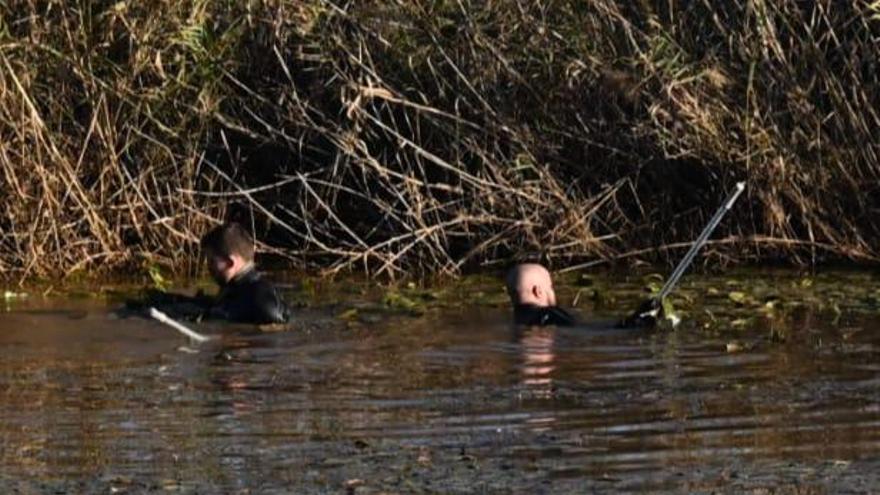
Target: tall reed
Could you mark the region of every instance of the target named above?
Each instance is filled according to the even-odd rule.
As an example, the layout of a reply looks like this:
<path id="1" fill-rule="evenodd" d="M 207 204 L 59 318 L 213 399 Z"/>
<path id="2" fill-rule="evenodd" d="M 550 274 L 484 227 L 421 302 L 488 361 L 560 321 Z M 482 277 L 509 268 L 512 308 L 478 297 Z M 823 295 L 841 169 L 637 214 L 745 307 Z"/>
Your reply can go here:
<path id="1" fill-rule="evenodd" d="M 749 192 L 709 252 L 726 260 L 779 259 L 809 264 L 833 257 L 875 261 L 878 253 L 878 200 L 880 9 L 876 2 L 778 1 L 687 2 L 586 0 L 541 2 L 276 0 L 238 2 L 9 0 L 0 9 L 0 277 L 22 278 L 160 265 L 191 271 L 197 252 L 194 241 L 211 226 L 229 217 L 246 222 L 267 244 L 262 247 L 302 267 L 365 271 L 378 276 L 459 272 L 467 267 L 504 263 L 518 256 L 539 256 L 555 264 L 634 259 L 663 260 L 688 243 L 735 180 L 749 180 Z"/>

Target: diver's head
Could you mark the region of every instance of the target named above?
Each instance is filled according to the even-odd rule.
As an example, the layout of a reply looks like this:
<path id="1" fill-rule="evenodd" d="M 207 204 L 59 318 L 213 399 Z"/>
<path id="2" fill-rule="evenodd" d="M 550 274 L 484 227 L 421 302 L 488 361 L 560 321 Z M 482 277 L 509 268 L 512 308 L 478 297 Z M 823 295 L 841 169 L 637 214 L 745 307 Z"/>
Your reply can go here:
<path id="1" fill-rule="evenodd" d="M 548 270 L 540 264 L 532 263 L 525 263 L 514 266 L 508 273 L 506 283 L 508 293 L 514 305 L 532 305 L 541 307 L 556 306 L 556 299 L 552 279 Z"/>
<path id="2" fill-rule="evenodd" d="M 231 222 L 215 228 L 206 234 L 201 240 L 200 245 L 206 257 L 210 274 L 219 285 L 224 285 L 253 265 L 254 255 L 254 244 L 253 240 L 246 230 L 238 223 Z"/>

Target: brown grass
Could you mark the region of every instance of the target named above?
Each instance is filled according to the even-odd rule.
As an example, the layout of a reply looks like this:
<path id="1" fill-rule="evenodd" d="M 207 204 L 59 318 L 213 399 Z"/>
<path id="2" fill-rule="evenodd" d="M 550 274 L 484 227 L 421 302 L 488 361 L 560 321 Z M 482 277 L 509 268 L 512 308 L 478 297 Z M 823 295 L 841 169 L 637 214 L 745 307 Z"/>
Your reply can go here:
<path id="1" fill-rule="evenodd" d="M 330 1 L 181 2 L 177 1 L 68 2 L 12 0 L 0 7 L 0 277 L 29 278 L 160 265 L 192 271 L 197 237 L 225 217 L 242 220 L 267 242 L 263 247 L 302 267 L 366 271 L 378 277 L 458 272 L 535 255 L 554 264 L 677 257 L 671 246 L 686 245 L 736 180 L 749 180 L 747 196 L 723 226 L 712 251 L 728 260 L 782 259 L 813 264 L 832 257 L 874 261 L 878 253 L 878 198 L 880 11 L 875 2 L 667 2 L 591 0 L 586 2 Z"/>

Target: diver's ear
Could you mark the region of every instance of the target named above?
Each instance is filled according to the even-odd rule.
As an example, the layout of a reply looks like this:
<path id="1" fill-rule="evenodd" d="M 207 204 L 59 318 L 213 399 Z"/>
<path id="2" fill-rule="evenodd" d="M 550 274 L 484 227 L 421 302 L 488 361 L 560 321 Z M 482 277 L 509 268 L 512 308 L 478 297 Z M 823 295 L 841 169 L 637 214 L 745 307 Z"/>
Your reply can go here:
<path id="1" fill-rule="evenodd" d="M 537 300 L 541 300 L 543 295 L 543 290 L 539 284 L 536 284 L 532 286 L 532 290 L 531 291 L 533 295 Z"/>
<path id="2" fill-rule="evenodd" d="M 240 269 L 244 267 L 247 263 L 243 257 L 237 254 L 233 253 L 234 254 L 230 254 L 228 258 L 230 267 L 234 267 L 236 269 Z"/>
<path id="3" fill-rule="evenodd" d="M 230 256 L 224 255 L 218 255 L 218 257 L 222 262 L 223 266 L 227 268 L 232 266 L 236 263 L 233 257 L 234 255 Z"/>

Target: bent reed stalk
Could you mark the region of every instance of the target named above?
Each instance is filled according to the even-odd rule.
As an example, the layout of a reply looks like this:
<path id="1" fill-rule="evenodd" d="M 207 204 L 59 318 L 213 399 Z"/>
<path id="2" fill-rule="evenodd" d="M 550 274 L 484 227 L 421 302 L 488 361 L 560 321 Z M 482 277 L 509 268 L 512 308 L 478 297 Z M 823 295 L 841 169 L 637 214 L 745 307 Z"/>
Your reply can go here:
<path id="1" fill-rule="evenodd" d="M 93 270 L 109 272 L 158 264 L 192 271 L 197 252 L 195 241 L 209 228 L 227 217 L 243 221 L 268 243 L 262 247 L 304 268 L 321 268 L 327 273 L 360 269 L 377 276 L 448 274 L 530 255 L 558 265 L 639 258 L 657 261 L 678 257 L 668 249 L 694 237 L 714 207 L 714 198 L 745 178 L 750 191 L 723 228 L 725 241 L 711 244 L 713 253 L 729 260 L 783 259 L 812 264 L 829 257 L 876 261 L 880 244 L 876 211 L 880 197 L 880 104 L 880 11 L 875 2 L 732 1 L 727 3 L 646 1 L 461 2 L 304 0 L 235 2 L 10 0 L 0 9 L 0 277 L 24 279 Z"/>

